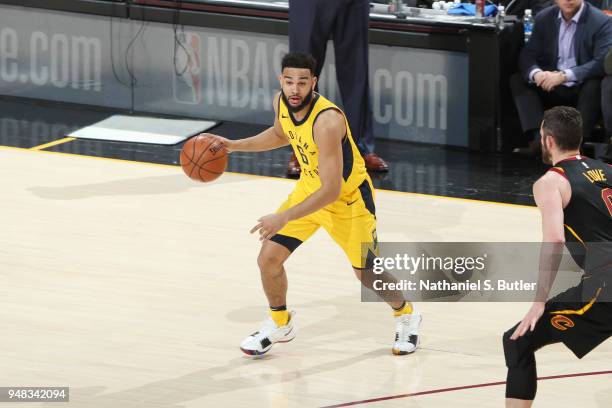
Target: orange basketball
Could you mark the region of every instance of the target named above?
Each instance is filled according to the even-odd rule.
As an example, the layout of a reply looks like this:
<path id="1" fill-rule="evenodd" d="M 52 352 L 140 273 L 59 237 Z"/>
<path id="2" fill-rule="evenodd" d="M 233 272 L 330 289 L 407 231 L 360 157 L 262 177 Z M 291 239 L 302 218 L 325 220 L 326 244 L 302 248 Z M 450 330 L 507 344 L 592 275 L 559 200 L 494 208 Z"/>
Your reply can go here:
<path id="1" fill-rule="evenodd" d="M 208 182 L 215 180 L 225 171 L 228 161 L 227 153 L 222 143 L 213 137 L 206 135 L 199 135 L 188 140 L 184 145 L 180 154 L 180 164 L 185 174 L 192 179 L 197 181 Z"/>

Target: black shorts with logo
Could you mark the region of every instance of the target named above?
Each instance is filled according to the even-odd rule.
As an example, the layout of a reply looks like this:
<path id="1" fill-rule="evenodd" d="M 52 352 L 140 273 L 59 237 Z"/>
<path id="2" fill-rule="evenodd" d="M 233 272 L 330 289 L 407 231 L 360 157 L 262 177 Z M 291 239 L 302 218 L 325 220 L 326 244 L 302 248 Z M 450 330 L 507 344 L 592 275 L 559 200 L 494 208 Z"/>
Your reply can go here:
<path id="1" fill-rule="evenodd" d="M 546 345 L 562 342 L 579 358 L 583 357 L 612 335 L 612 285 L 584 276 L 580 284 L 561 293 L 546 302 L 544 313 L 535 326 L 533 331 L 529 331 L 523 336 L 515 341 L 507 341 L 505 351 L 507 363 L 509 367 L 517 364 L 525 356 L 525 352 L 532 352 Z M 505 333 L 505 338 L 511 336 L 518 324 Z"/>

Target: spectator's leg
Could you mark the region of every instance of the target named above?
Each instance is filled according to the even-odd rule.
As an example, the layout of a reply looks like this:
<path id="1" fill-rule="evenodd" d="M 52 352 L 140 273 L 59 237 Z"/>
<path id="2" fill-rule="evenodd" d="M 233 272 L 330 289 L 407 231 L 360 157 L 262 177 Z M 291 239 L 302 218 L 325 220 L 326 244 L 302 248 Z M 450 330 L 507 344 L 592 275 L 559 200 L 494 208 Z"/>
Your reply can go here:
<path id="1" fill-rule="evenodd" d="M 327 44 L 330 38 L 335 22 L 338 9 L 337 2 L 327 2 L 324 0 L 289 0 L 289 47 L 291 52 L 303 52 L 311 54 L 317 62 L 315 72 L 315 76 L 319 77 L 324 64 Z M 298 177 L 301 171 L 300 164 L 293 152 L 290 157 L 286 172 L 289 177 Z M 315 89 L 318 91 L 318 83 Z"/>
<path id="2" fill-rule="evenodd" d="M 589 140 L 594 126 L 601 115 L 602 107 L 601 101 L 602 97 L 601 90 L 601 79 L 589 79 L 580 86 L 576 108 L 580 111 L 583 121 L 583 136 L 585 140 Z"/>
<path id="3" fill-rule="evenodd" d="M 511 92 L 517 109 L 522 129 L 525 134 L 532 132 L 535 134 L 540 127 L 544 109 L 543 102 L 536 87 L 526 83 L 520 73 L 516 73 L 511 76 L 510 83 Z"/>
<path id="4" fill-rule="evenodd" d="M 315 74 L 318 78 L 324 64 L 327 44 L 333 31 L 339 7 L 336 1 L 331 2 L 324 0 L 289 0 L 289 37 L 290 51 L 293 52 L 297 51 L 309 53 L 317 60 L 317 66 Z"/>
<path id="5" fill-rule="evenodd" d="M 370 100 L 368 71 L 369 63 L 368 30 L 370 5 L 368 0 L 335 0 L 344 4 L 343 11 L 339 13 L 334 32 L 334 44 L 336 63 L 337 79 L 341 94 L 343 104 L 353 136 L 363 154 L 373 153 L 374 149 L 374 141 L 371 104 Z"/>

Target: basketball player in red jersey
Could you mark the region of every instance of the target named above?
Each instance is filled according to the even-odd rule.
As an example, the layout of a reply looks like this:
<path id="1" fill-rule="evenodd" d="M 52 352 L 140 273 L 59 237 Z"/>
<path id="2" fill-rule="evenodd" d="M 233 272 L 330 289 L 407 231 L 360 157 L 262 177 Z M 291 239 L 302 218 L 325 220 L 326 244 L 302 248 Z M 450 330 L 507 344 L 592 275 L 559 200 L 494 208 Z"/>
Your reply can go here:
<path id="1" fill-rule="evenodd" d="M 554 166 L 533 185 L 534 197 L 542 218 L 543 245 L 540 256 L 540 277 L 536 299 L 522 321 L 504 334 L 503 339 L 505 357 L 508 370 L 506 389 L 506 407 L 519 408 L 531 406 L 536 394 L 537 382 L 535 351 L 546 345 L 562 342 L 580 359 L 612 335 L 612 166 L 580 155 L 579 150 L 582 139 L 582 121 L 579 112 L 574 108 L 559 106 L 545 112 L 540 132 L 544 162 Z M 560 253 L 564 243 L 575 261 L 584 271 L 580 284 L 544 302 L 555 278 L 561 259 Z"/>

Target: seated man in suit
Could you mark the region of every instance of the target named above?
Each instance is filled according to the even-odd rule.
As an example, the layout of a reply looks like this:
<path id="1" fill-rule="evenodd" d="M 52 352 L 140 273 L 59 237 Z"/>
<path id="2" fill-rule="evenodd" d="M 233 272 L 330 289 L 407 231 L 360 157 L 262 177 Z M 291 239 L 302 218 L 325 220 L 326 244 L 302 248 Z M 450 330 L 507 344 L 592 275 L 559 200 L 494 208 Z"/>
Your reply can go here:
<path id="1" fill-rule="evenodd" d="M 587 140 L 601 113 L 601 81 L 604 76 L 604 59 L 612 43 L 612 20 L 600 10 L 583 0 L 556 0 L 556 4 L 541 11 L 536 17 L 531 38 L 522 50 L 519 59 L 519 73 L 512 76 L 510 86 L 517 109 L 523 131 L 534 139 L 527 152 L 536 155 L 540 151 L 539 128 L 543 115 L 543 110 L 560 105 L 575 106 L 580 112 L 583 119 L 583 133 Z"/>

